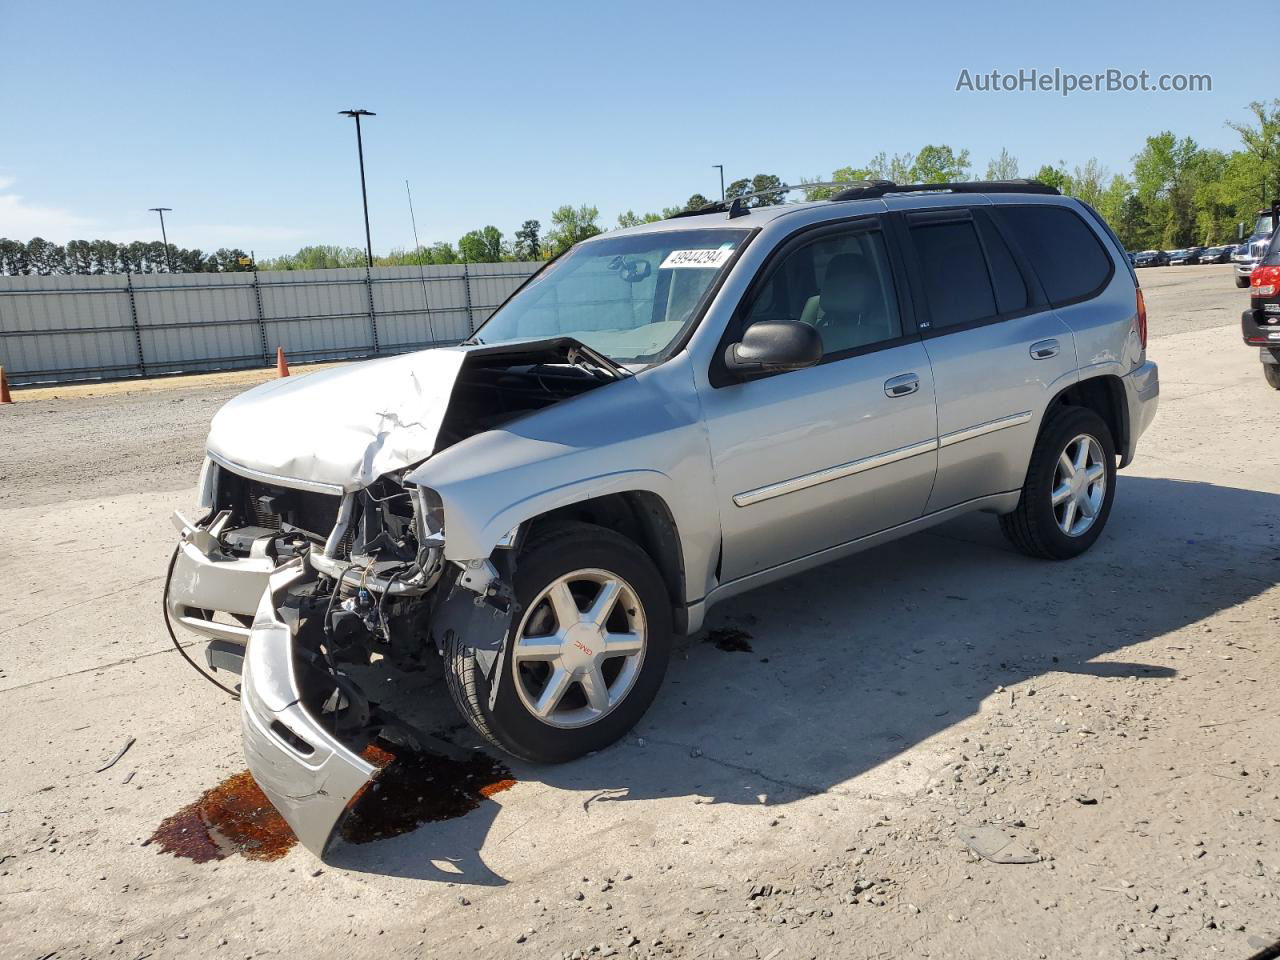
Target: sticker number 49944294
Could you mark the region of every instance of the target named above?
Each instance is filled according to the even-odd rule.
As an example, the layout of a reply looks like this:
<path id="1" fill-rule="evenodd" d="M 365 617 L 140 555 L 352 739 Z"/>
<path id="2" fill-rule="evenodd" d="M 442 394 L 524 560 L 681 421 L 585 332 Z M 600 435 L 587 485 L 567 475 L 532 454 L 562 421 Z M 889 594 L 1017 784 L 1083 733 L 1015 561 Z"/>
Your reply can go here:
<path id="1" fill-rule="evenodd" d="M 719 249 L 707 249 L 675 250 L 668 254 L 660 266 L 660 269 L 691 268 L 699 268 L 703 269 L 720 267 L 732 256 L 733 250 L 725 248 Z"/>

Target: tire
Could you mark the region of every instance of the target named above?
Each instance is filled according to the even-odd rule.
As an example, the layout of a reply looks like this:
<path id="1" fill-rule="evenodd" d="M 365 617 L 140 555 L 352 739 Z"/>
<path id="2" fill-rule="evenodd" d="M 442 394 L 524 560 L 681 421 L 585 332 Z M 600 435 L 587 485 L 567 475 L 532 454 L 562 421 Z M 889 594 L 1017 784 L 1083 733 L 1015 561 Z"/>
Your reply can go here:
<path id="1" fill-rule="evenodd" d="M 1250 286 L 1250 277 L 1235 276 L 1235 281 L 1237 288 L 1246 288 Z"/>
<path id="2" fill-rule="evenodd" d="M 471 726 L 491 743 L 518 758 L 539 763 L 564 763 L 612 744 L 634 726 L 652 703 L 666 671 L 672 632 L 672 606 L 661 576 L 650 557 L 632 541 L 606 528 L 581 522 L 557 527 L 526 547 L 517 561 L 514 586 L 519 612 L 514 616 L 500 660 L 500 678 L 491 709 L 491 686 L 473 651 L 454 637 L 445 651 L 445 677 L 452 699 Z M 623 654 L 602 662 L 588 659 L 592 651 L 572 637 L 559 644 L 550 636 L 565 632 L 548 591 L 569 577 L 570 598 L 584 614 L 604 593 L 604 585 L 594 586 L 589 577 L 617 585 L 617 598 L 604 624 L 608 635 L 632 643 L 642 635 L 639 657 Z M 567 677 L 557 704 L 545 719 L 533 711 L 558 667 Z M 588 684 L 569 668 L 591 675 L 591 661 L 599 666 L 594 676 L 603 680 L 609 705 L 599 710 L 590 699 Z M 563 650 L 553 662 L 519 660 L 528 650 Z M 598 651 L 603 640 L 582 625 L 578 635 Z M 535 646 L 542 635 L 549 641 L 540 648 Z"/>
<path id="3" fill-rule="evenodd" d="M 1077 556 L 1091 547 L 1101 534 L 1111 511 L 1115 490 L 1116 458 L 1114 441 L 1106 422 L 1094 411 L 1081 407 L 1063 407 L 1052 411 L 1042 427 L 1033 450 L 1018 507 L 1011 513 L 1000 517 L 1002 531 L 1014 547 L 1026 555 L 1042 559 L 1063 560 Z M 1066 532 L 1061 525 L 1068 505 L 1055 506 L 1052 501 L 1054 490 L 1072 486 L 1060 476 L 1060 459 L 1067 451 L 1078 452 L 1080 438 L 1092 440 L 1086 471 L 1092 471 L 1095 464 L 1102 467 L 1103 490 L 1097 491 L 1096 480 L 1080 480 L 1084 500 L 1069 495 L 1068 502 L 1075 499 L 1073 534 Z M 1095 511 L 1090 519 L 1081 504 L 1086 499 Z"/>
<path id="4" fill-rule="evenodd" d="M 1263 370 L 1266 381 L 1273 388 L 1280 390 L 1280 365 L 1270 364 L 1263 364 Z"/>

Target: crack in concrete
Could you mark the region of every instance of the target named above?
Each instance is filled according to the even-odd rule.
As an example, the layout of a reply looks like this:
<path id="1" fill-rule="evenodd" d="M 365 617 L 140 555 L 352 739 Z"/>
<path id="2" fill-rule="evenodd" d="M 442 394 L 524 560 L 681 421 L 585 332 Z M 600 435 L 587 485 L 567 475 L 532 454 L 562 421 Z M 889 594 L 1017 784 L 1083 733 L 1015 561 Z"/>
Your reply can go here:
<path id="1" fill-rule="evenodd" d="M 658 739 L 645 736 L 645 742 L 684 750 L 688 752 L 696 749 L 699 753 L 694 758 L 691 754 L 691 759 L 705 760 L 722 767 L 751 775 L 772 784 L 796 791 L 806 796 L 817 796 L 834 793 L 844 796 L 844 792 L 791 781 L 764 773 L 761 769 L 747 766 L 706 754 L 693 745 Z M 632 741 L 627 742 L 634 745 Z"/>

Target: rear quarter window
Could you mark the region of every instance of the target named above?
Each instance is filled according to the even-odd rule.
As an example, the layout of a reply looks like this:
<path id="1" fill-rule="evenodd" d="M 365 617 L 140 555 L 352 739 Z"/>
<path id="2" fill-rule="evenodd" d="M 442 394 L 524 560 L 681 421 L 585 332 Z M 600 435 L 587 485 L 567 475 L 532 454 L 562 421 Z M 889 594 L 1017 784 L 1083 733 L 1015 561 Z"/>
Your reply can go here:
<path id="1" fill-rule="evenodd" d="M 1001 206 L 994 210 L 1001 226 L 1023 253 L 1040 280 L 1050 303 L 1056 306 L 1085 299 L 1097 294 L 1110 278 L 1114 269 L 1112 260 L 1094 231 L 1077 213 L 1064 206 Z"/>

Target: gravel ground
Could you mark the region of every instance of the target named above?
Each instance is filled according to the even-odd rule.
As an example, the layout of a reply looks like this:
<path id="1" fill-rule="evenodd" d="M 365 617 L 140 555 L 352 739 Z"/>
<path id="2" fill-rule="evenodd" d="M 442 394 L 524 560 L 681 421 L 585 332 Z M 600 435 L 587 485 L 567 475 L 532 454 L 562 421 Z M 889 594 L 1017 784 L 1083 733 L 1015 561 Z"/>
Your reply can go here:
<path id="1" fill-rule="evenodd" d="M 1065 565 L 1030 562 L 1007 549 L 990 518 L 971 517 L 738 599 L 676 651 L 664 690 L 633 736 L 600 754 L 554 769 L 510 763 L 515 785 L 465 814 L 389 840 L 339 847 L 323 865 L 298 847 L 272 862 L 235 855 L 198 864 L 146 842 L 164 820 L 242 768 L 236 710 L 174 655 L 159 623 L 160 579 L 173 536 L 167 513 L 188 504 L 207 417 L 236 387 L 214 379 L 174 382 L 159 390 L 25 392 L 0 414 L 0 723 L 8 735 L 0 769 L 0 954 L 19 958 L 351 955 L 389 957 L 1054 957 L 1246 957 L 1280 938 L 1280 711 L 1272 687 L 1280 662 L 1280 448 L 1274 426 L 1280 395 L 1267 387 L 1235 324 L 1244 301 L 1224 267 L 1143 271 L 1163 389 L 1160 414 L 1121 482 L 1107 533 L 1089 554 Z M 425 675 L 387 695 L 418 704 L 417 721 L 469 745 L 436 677 Z"/>

